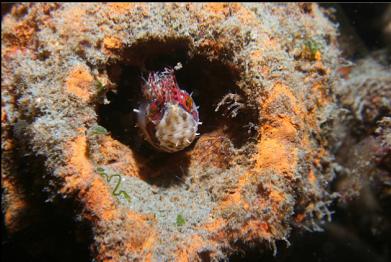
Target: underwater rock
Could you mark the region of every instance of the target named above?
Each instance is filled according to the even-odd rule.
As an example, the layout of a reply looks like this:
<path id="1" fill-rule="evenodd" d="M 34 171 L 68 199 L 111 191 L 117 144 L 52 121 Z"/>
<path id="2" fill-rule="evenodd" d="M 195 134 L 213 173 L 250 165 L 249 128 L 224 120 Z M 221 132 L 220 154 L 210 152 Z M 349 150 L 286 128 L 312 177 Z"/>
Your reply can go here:
<path id="1" fill-rule="evenodd" d="M 340 200 L 345 203 L 358 196 L 364 187 L 370 187 L 378 193 L 384 191 L 384 197 L 390 197 L 390 173 L 391 131 L 390 126 L 391 104 L 391 69 L 387 61 L 387 52 L 383 50 L 374 52 L 350 66 L 349 73 L 338 81 L 336 93 L 342 114 L 334 125 L 332 144 L 335 148 L 337 162 L 341 165 L 342 169 L 336 183 L 336 189 L 341 195 Z"/>
<path id="2" fill-rule="evenodd" d="M 321 230 L 320 224 L 332 217 L 328 207 L 334 197 L 328 186 L 334 176 L 329 141 L 335 104 L 333 99 L 336 70 L 339 66 L 336 27 L 317 4 L 235 4 L 213 3 L 204 4 L 176 3 L 163 4 L 121 3 L 93 4 L 56 3 L 52 4 L 17 4 L 2 20 L 2 182 L 5 223 L 9 233 L 15 232 L 26 220 L 19 216 L 28 205 L 32 192 L 44 191 L 48 201 L 61 208 L 63 199 L 69 199 L 78 206 L 69 215 L 87 222 L 91 230 L 92 256 L 99 261 L 191 261 L 205 259 L 223 259 L 244 245 L 259 244 L 262 248 L 275 247 L 278 240 L 288 241 L 292 229 Z M 175 153 L 158 152 L 141 140 L 135 127 L 137 116 L 132 110 L 141 104 L 143 79 L 151 72 L 174 66 L 179 62 L 184 66 L 174 73 L 180 86 L 193 97 L 195 104 L 199 105 L 200 135 L 189 147 Z M 32 186 L 26 187 L 25 179 L 33 181 Z M 26 163 L 36 163 L 28 169 Z"/>

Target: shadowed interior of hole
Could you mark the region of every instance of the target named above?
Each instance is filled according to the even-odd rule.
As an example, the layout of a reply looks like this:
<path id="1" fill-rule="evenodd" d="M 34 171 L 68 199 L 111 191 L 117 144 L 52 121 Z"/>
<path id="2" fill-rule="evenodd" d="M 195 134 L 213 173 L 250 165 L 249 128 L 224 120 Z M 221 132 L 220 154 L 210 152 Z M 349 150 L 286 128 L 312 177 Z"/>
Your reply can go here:
<path id="1" fill-rule="evenodd" d="M 212 132 L 223 127 L 224 132 L 237 149 L 241 147 L 249 140 L 249 138 L 255 136 L 254 132 L 248 133 L 247 125 L 251 122 L 256 123 L 258 118 L 256 111 L 248 108 L 241 108 L 236 117 L 231 117 L 231 113 L 233 109 L 228 110 L 229 105 L 225 104 L 216 112 L 216 108 L 220 101 L 229 93 L 239 95 L 241 99 L 240 103 L 246 103 L 246 99 L 244 93 L 235 85 L 239 78 L 239 73 L 234 66 L 226 65 L 220 62 L 210 62 L 205 57 L 199 56 L 195 56 L 184 65 L 182 70 L 179 70 L 176 74 L 177 79 L 180 87 L 193 94 L 194 101 L 199 107 L 200 121 L 204 123 L 198 128 L 201 135 Z"/>
<path id="2" fill-rule="evenodd" d="M 196 142 L 184 150 L 171 154 L 157 151 L 141 138 L 139 130 L 136 126 L 137 116 L 132 110 L 138 107 L 142 99 L 141 88 L 143 84 L 142 77 L 147 78 L 150 71 L 164 70 L 164 67 L 174 67 L 179 61 L 183 68 L 175 72 L 179 87 L 192 94 L 195 103 L 199 108 L 200 121 L 203 122 L 198 131 L 202 135 L 213 132 L 220 129 L 224 129 L 223 133 L 230 139 L 237 148 L 243 146 L 254 133 L 249 134 L 245 125 L 251 122 L 256 123 L 257 116 L 252 112 L 241 110 L 236 118 L 231 118 L 227 115 L 223 116 L 222 112 L 215 112 L 216 106 L 226 94 L 233 93 L 241 95 L 245 104 L 245 97 L 235 85 L 239 74 L 233 66 L 228 66 L 218 61 L 212 62 L 201 56 L 189 56 L 190 48 L 187 42 L 180 40 L 163 42 L 152 41 L 139 44 L 123 51 L 123 60 L 108 66 L 108 73 L 111 81 L 117 85 L 116 92 L 107 92 L 107 99 L 111 102 L 98 108 L 99 124 L 107 128 L 115 139 L 128 146 L 136 153 L 136 158 L 143 160 L 148 160 L 150 168 L 160 172 L 174 162 L 177 166 L 181 165 L 178 175 L 186 169 L 189 163 L 188 156 Z M 148 177 L 152 175 L 144 174 Z"/>

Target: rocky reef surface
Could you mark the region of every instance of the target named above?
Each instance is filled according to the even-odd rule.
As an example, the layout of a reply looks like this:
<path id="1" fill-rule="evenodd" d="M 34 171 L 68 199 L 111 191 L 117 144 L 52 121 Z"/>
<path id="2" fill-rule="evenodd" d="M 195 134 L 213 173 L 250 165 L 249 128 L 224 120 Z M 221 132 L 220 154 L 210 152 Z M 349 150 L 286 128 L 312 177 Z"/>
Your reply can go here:
<path id="1" fill-rule="evenodd" d="M 271 4 L 109 3 L 105 4 L 43 3 L 45 4 L 16 4 L 2 22 L 2 112 L 2 204 L 7 236 L 16 237 L 30 228 L 44 225 L 47 213 L 56 213 L 73 220 L 73 241 L 89 246 L 90 257 L 98 261 L 195 261 L 222 260 L 246 246 L 255 246 L 276 253 L 276 242 L 288 242 L 292 231 L 320 231 L 324 223 L 332 219 L 331 203 L 337 199 L 347 201 L 357 195 L 368 175 L 377 178 L 385 195 L 389 196 L 390 144 L 390 72 L 387 64 L 368 58 L 354 66 L 340 56 L 337 26 L 329 20 L 328 12 L 315 4 Z M 138 120 L 133 110 L 139 106 L 145 73 L 175 66 L 179 63 L 183 66 L 175 72 L 179 85 L 190 94 L 199 107 L 200 136 L 190 147 L 175 153 L 158 152 L 143 141 L 135 124 Z M 39 248 L 49 243 L 53 232 L 35 243 Z M 338 176 L 338 189 L 329 185 Z M 383 177 L 372 170 L 382 170 Z M 366 127 L 360 134 L 359 125 Z M 65 257 L 73 255 L 62 251 Z"/>

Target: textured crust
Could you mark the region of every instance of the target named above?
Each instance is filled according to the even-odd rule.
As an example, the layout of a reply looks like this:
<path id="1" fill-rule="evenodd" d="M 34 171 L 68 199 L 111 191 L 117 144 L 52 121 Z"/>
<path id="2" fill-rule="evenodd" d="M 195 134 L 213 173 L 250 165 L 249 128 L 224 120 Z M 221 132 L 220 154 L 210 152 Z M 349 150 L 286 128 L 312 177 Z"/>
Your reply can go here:
<path id="1" fill-rule="evenodd" d="M 335 44 L 336 30 L 315 4 L 140 4 L 56 4 L 16 5 L 10 15 L 3 18 L 2 31 L 2 152 L 12 151 L 8 144 L 16 140 L 28 146 L 34 155 L 44 157 L 47 184 L 54 184 L 53 194 L 70 197 L 84 206 L 81 214 L 93 227 L 94 256 L 100 261 L 161 260 L 194 261 L 203 257 L 224 258 L 239 246 L 234 243 L 274 243 L 289 236 L 292 227 L 318 229 L 318 222 L 328 215 L 327 204 L 331 198 L 326 186 L 332 178 L 326 139 L 328 119 L 332 105 L 333 70 L 336 66 L 338 53 Z M 224 95 L 231 92 L 222 85 L 230 72 L 235 73 L 234 90 L 243 100 L 236 118 L 221 117 L 216 126 L 205 130 L 190 149 L 168 157 L 157 153 L 143 154 L 138 149 L 120 141 L 109 134 L 95 134 L 93 128 L 97 123 L 97 107 L 103 101 L 97 82 L 105 84 L 105 93 L 121 88 L 113 83 L 105 66 L 117 61 L 142 68 L 156 52 L 181 52 L 184 45 L 189 59 L 202 56 L 206 69 L 209 64 L 223 65 L 227 74 L 209 76 L 209 80 L 221 77 L 211 89 L 199 94 L 199 99 L 205 101 L 217 91 Z M 18 160 L 4 157 L 2 168 L 6 221 L 7 228 L 13 228 L 15 210 L 23 208 L 16 192 L 13 177 L 21 175 L 11 170 Z M 122 183 L 116 186 L 99 175 L 98 168 L 109 177 L 119 173 Z M 206 119 L 208 114 L 215 116 L 215 105 L 201 108 Z M 241 119 L 250 119 L 247 123 L 253 130 L 242 128 Z M 130 201 L 118 195 L 116 189 L 128 193 Z M 21 127 L 17 124 L 22 120 L 26 124 Z M 244 140 L 239 146 L 235 140 Z"/>

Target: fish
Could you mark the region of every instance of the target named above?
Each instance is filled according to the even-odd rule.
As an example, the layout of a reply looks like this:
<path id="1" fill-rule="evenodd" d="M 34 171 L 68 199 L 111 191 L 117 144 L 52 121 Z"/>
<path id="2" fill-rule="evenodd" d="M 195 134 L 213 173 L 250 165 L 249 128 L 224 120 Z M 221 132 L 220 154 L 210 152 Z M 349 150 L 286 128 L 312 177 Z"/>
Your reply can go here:
<path id="1" fill-rule="evenodd" d="M 192 144 L 195 139 L 199 136 L 198 130 L 198 126 L 202 124 L 199 120 L 199 116 L 198 107 L 189 93 L 179 87 L 174 73 L 174 69 L 167 67 L 160 71 L 149 72 L 148 79 L 144 81 L 142 88 L 143 99 L 139 107 L 133 110 L 137 115 L 137 124 L 145 140 L 152 146 L 159 151 L 171 153 L 177 152 L 186 148 Z"/>

